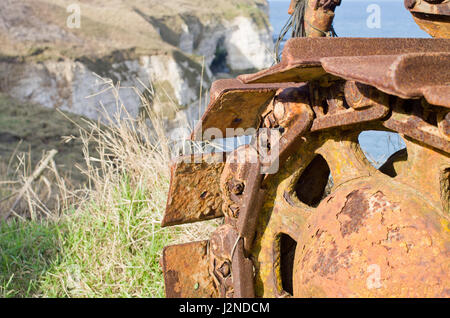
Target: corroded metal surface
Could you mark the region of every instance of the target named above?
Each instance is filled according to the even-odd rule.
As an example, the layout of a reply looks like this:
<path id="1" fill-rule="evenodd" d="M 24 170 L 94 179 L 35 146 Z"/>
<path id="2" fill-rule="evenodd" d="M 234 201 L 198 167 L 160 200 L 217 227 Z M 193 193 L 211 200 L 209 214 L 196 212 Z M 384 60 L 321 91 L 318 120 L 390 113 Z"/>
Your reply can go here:
<path id="1" fill-rule="evenodd" d="M 210 269 L 211 275 L 214 279 L 219 296 L 223 298 L 230 298 L 234 297 L 234 282 L 239 280 L 239 276 L 232 272 L 233 249 L 239 236 L 236 230 L 232 225 L 224 224 L 216 229 L 211 236 L 211 240 Z M 243 256 L 240 260 L 244 260 Z M 253 275 L 250 276 L 253 280 Z"/>
<path id="2" fill-rule="evenodd" d="M 411 13 L 415 21 L 419 26 L 433 37 L 450 38 L 450 2 L 446 0 L 444 1 L 409 0 L 405 0 L 405 6 Z"/>
<path id="3" fill-rule="evenodd" d="M 333 20 L 335 15 L 334 10 L 337 4 L 336 1 L 330 0 L 325 1 L 323 0 L 308 0 L 306 5 L 304 21 L 305 27 L 305 37 L 322 37 L 327 36 L 331 28 Z"/>
<path id="4" fill-rule="evenodd" d="M 445 286 L 449 285 L 449 278 L 441 268 L 447 268 L 450 264 L 446 248 L 449 239 L 448 224 L 448 215 L 443 214 L 441 209 L 448 201 L 448 186 L 440 185 L 439 177 L 445 167 L 450 165 L 450 159 L 435 151 L 425 149 L 415 143 L 407 142 L 408 156 L 407 167 L 395 168 L 397 175 L 393 178 L 377 172 L 367 161 L 357 145 L 358 130 L 347 135 L 336 131 L 308 136 L 304 147 L 284 165 L 279 174 L 267 180 L 265 186 L 269 188 L 258 228 L 265 228 L 264 232 L 258 236 L 255 246 L 258 260 L 257 296 L 278 297 L 285 295 L 281 282 L 281 273 L 276 243 L 280 233 L 285 233 L 297 241 L 293 280 L 293 297 L 385 297 L 389 296 L 410 297 L 439 297 L 446 296 Z M 317 209 L 299 201 L 293 190 L 297 180 L 317 153 L 324 157 L 330 168 L 334 184 L 330 195 L 323 199 Z M 414 270 L 421 271 L 421 281 L 414 281 Z M 446 193 L 446 198 L 439 198 L 440 189 Z M 380 277 L 371 274 L 380 267 Z M 361 204 L 351 200 L 353 196 L 361 199 Z M 422 244 L 425 236 L 433 244 Z M 374 284 L 368 283 L 368 278 L 376 277 Z M 342 213 L 342 206 L 347 202 L 347 208 Z M 430 272 L 426 272 L 426 264 L 430 265 Z M 440 260 L 433 264 L 435 256 Z M 426 164 L 427 170 L 419 169 Z"/>
<path id="5" fill-rule="evenodd" d="M 412 53 L 448 52 L 450 48 L 450 40 L 444 39 L 416 39 L 412 38 L 408 39 L 404 38 L 400 39 L 378 38 L 294 38 L 287 41 L 282 56 L 282 61 L 273 67 L 255 74 L 245 75 L 240 76 L 239 79 L 245 83 L 307 82 L 305 81 L 317 80 L 326 75 L 325 69 L 323 70 L 321 61 L 323 58 L 352 57 L 358 57 L 384 55 L 396 55 Z"/>
<path id="6" fill-rule="evenodd" d="M 310 106 L 310 92 L 308 84 L 294 88 L 289 88 L 282 90 L 275 96 L 271 105 L 267 110 L 266 116 L 264 122 L 264 127 L 270 129 L 283 128 L 283 133 L 278 140 L 271 145 L 272 149 L 276 149 L 276 152 L 271 150 L 268 152 L 269 160 L 267 160 L 272 166 L 266 167 L 268 171 L 274 171 L 273 166 L 285 161 L 287 157 L 301 145 L 302 141 L 302 137 L 311 127 L 314 117 L 314 113 Z"/>
<path id="7" fill-rule="evenodd" d="M 250 84 L 244 84 L 236 79 L 229 79 L 215 81 L 211 88 L 211 101 L 201 120 L 200 124 L 194 129 L 192 140 L 206 140 L 218 138 L 216 135 L 205 133 L 208 129 L 212 128 L 216 131 L 220 131 L 222 136 L 228 138 L 245 134 L 245 130 L 249 128 L 258 128 L 260 124 L 259 117 L 279 89 L 290 87 L 295 87 L 301 85 L 297 83 Z M 227 128 L 232 130 L 227 132 Z"/>
<path id="8" fill-rule="evenodd" d="M 450 1 L 429 1 L 423 0 L 425 1 L 411 0 L 405 0 L 405 5 L 410 12 L 413 12 L 426 14 L 439 15 L 450 16 Z"/>
<path id="9" fill-rule="evenodd" d="M 218 283 L 218 287 L 222 296 L 243 298 L 254 298 L 254 287 L 253 262 L 247 257 L 252 249 L 257 220 L 265 193 L 261 188 L 262 177 L 261 170 L 261 164 L 255 149 L 251 145 L 239 147 L 228 156 L 227 163 L 220 180 L 224 200 L 223 207 L 225 218 L 225 225 L 219 227 L 213 235 L 213 268 L 220 268 L 227 264 L 231 264 L 231 271 L 227 272 L 228 276 L 222 276 L 218 269 L 219 274 L 214 274 Z M 232 285 L 228 284 L 231 278 Z"/>
<path id="10" fill-rule="evenodd" d="M 393 55 L 373 56 L 343 57 L 331 57 L 322 59 L 322 66 L 327 72 L 348 80 L 353 80 L 373 86 L 384 92 L 404 98 L 412 98 L 424 96 L 423 90 L 429 87 L 442 85 L 442 83 L 450 82 L 450 72 L 442 71 L 450 69 L 450 53 L 442 52 L 437 53 L 413 53 Z M 448 43 L 447 51 L 450 51 L 450 40 Z"/>
<path id="11" fill-rule="evenodd" d="M 371 87 L 351 81 L 346 83 L 344 90 L 334 89 L 329 90 L 328 94 L 323 95 L 318 92 L 317 96 L 319 96 L 318 100 L 314 100 L 313 108 L 316 110 L 316 117 L 310 131 L 316 131 L 337 127 L 343 127 L 358 123 L 363 123 L 383 118 L 388 114 L 390 110 L 388 100 L 388 96 L 377 90 Z M 326 96 L 325 101 L 328 107 L 326 115 L 320 106 L 325 102 L 321 100 L 320 96 Z M 347 108 L 345 106 L 344 99 L 351 107 Z M 339 82 L 337 85 L 340 86 Z"/>
<path id="12" fill-rule="evenodd" d="M 237 243 L 234 255 L 232 260 L 233 284 L 234 291 L 233 298 L 255 298 L 254 287 L 254 275 L 253 262 L 249 259 L 245 257 L 244 250 L 244 244 L 243 240 L 239 240 Z"/>
<path id="13" fill-rule="evenodd" d="M 439 131 L 438 127 L 432 125 L 428 123 L 420 117 L 414 114 L 406 114 L 398 112 L 394 112 L 392 116 L 387 120 L 383 124 L 385 127 L 404 135 L 446 152 L 450 154 L 450 143 L 447 137 Z M 447 128 L 448 126 L 448 118 L 444 121 Z"/>
<path id="14" fill-rule="evenodd" d="M 171 172 L 170 186 L 169 191 L 165 214 L 162 223 L 163 226 L 168 226 L 188 223 L 217 218 L 223 216 L 221 207 L 222 203 L 219 180 L 224 167 L 224 153 L 214 153 L 216 154 L 182 157 L 175 159 L 170 168 Z"/>
<path id="15" fill-rule="evenodd" d="M 443 106 L 449 108 L 450 108 L 450 86 L 448 85 L 435 85 L 437 86 L 433 86 L 425 87 L 422 89 L 424 96 L 429 103 L 433 105 Z"/>
<path id="16" fill-rule="evenodd" d="M 305 10 L 304 17 L 303 25 L 304 31 L 304 36 L 309 37 L 320 37 L 329 36 L 334 17 L 334 11 L 336 7 L 341 4 L 341 0 L 305 0 L 304 9 Z M 289 7 L 288 13 L 292 15 L 299 4 L 299 0 L 291 0 Z"/>
<path id="17" fill-rule="evenodd" d="M 227 164 L 221 176 L 220 182 L 224 200 L 223 209 L 229 223 L 233 224 L 240 237 L 244 240 L 246 249 L 249 252 L 252 243 L 259 209 L 264 195 L 261 190 L 260 187 L 263 176 L 261 173 L 261 164 L 256 151 L 251 145 L 246 146 L 242 146 L 237 149 L 228 156 Z"/>
<path id="18" fill-rule="evenodd" d="M 450 111 L 443 111 L 438 114 L 438 127 L 440 131 L 442 137 L 446 138 L 448 142 L 450 138 Z"/>
<path id="19" fill-rule="evenodd" d="M 447 244 L 449 237 L 447 222 L 435 208 L 406 188 L 387 183 L 382 179 L 373 178 L 369 180 L 359 180 L 347 184 L 332 194 L 317 210 L 309 222 L 309 228 L 299 238 L 294 269 L 294 295 L 300 297 L 450 297 L 448 287 L 450 282 L 447 273 L 450 266 Z"/>
<path id="20" fill-rule="evenodd" d="M 164 274 L 166 298 L 209 298 L 218 296 L 215 287 L 213 279 L 209 274 L 209 241 L 203 241 L 166 247 L 163 251 L 162 264 Z"/>
<path id="21" fill-rule="evenodd" d="M 207 125 L 196 130 L 197 134 L 215 126 L 222 132 L 229 128 L 265 128 L 257 132 L 251 144 L 240 147 L 228 155 L 226 163 L 195 164 L 179 162 L 173 166 L 166 223 L 176 224 L 202 220 L 223 215 L 224 223 L 213 232 L 210 241 L 188 245 L 177 255 L 182 246 L 164 250 L 166 290 L 173 296 L 271 297 L 450 297 L 449 217 L 450 199 L 450 116 L 449 91 L 450 41 L 441 39 L 297 39 L 288 41 L 281 63 L 267 70 L 235 80 L 216 81 L 211 93 L 211 103 L 203 118 Z M 394 153 L 378 170 L 369 162 L 359 145 L 358 135 L 365 130 L 397 131 L 403 138 L 407 148 Z M 276 156 L 278 168 L 273 174 L 264 172 L 265 164 L 273 168 Z M 312 1 L 324 8 L 340 1 Z M 274 140 L 261 138 L 265 134 L 279 136 Z M 443 4 L 449 1 L 425 1 L 434 4 Z M 192 262 L 187 264 L 185 259 L 190 257 Z"/>

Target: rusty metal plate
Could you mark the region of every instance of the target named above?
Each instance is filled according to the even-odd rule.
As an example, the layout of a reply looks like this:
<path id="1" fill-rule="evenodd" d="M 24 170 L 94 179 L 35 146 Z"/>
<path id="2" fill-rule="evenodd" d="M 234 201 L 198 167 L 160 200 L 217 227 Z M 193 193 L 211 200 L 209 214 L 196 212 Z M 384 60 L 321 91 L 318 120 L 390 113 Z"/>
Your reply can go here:
<path id="1" fill-rule="evenodd" d="M 257 219 L 260 211 L 265 193 L 261 188 L 261 184 L 263 177 L 261 170 L 261 164 L 259 162 L 254 164 L 248 164 L 248 174 L 245 182 L 246 188 L 243 194 L 242 204 L 240 208 L 240 212 L 237 223 L 239 234 L 244 240 L 245 251 L 249 252 L 252 246 L 254 237 L 256 230 Z"/>
<path id="2" fill-rule="evenodd" d="M 450 154 L 450 142 L 442 136 L 438 128 L 429 124 L 416 115 L 393 112 L 391 117 L 383 123 L 384 126 L 397 132 L 397 133 L 405 135 L 419 141 L 423 142 L 428 145 L 446 152 Z"/>
<path id="3" fill-rule="evenodd" d="M 445 17 L 443 20 L 439 19 L 429 19 L 428 15 L 424 15 L 416 13 L 412 13 L 414 20 L 419 27 L 432 36 L 438 38 L 445 38 L 450 39 L 450 17 Z"/>
<path id="4" fill-rule="evenodd" d="M 312 213 L 312 217 L 308 221 L 308 227 L 299 235 L 294 264 L 294 297 L 301 297 L 436 297 L 449 298 L 448 286 L 450 279 L 448 273 L 450 262 L 447 245 L 449 241 L 448 220 L 423 197 L 407 186 L 387 182 L 385 176 L 371 178 L 372 182 L 365 180 L 354 180 L 338 189 Z"/>
<path id="5" fill-rule="evenodd" d="M 245 258 L 244 253 L 244 245 L 242 240 L 239 240 L 236 246 L 236 249 L 232 261 L 233 284 L 234 292 L 233 298 L 255 298 L 254 283 L 254 273 L 253 264 L 250 259 Z"/>
<path id="6" fill-rule="evenodd" d="M 450 17 L 439 18 L 439 16 L 434 16 L 437 18 L 430 18 L 430 16 L 426 14 L 412 13 L 414 20 L 419 27 L 432 36 L 438 38 L 450 38 Z"/>
<path id="7" fill-rule="evenodd" d="M 209 298 L 218 297 L 217 292 L 212 278 L 209 274 L 209 241 L 197 242 L 171 246 L 164 248 L 162 258 L 162 262 L 165 284 L 165 292 L 167 298 Z"/>
<path id="8" fill-rule="evenodd" d="M 257 128 L 259 125 L 259 116 L 264 110 L 277 91 L 283 88 L 300 86 L 296 83 L 256 84 L 244 84 L 238 80 L 234 79 L 227 79 L 225 80 L 219 80 L 214 82 L 211 89 L 211 101 L 199 124 L 195 129 L 192 136 L 192 140 L 207 140 L 219 138 L 214 134 L 204 134 L 208 129 L 212 128 L 221 132 L 223 138 L 227 138 L 244 135 L 244 131 L 249 128 Z M 227 133 L 227 128 L 237 129 L 242 127 L 242 130 L 230 132 Z"/>
<path id="9" fill-rule="evenodd" d="M 405 0 L 405 5 L 408 9 L 411 12 L 427 14 L 439 15 L 443 15 L 450 16 L 450 2 L 436 3 L 429 3 L 425 1 L 419 1 Z"/>
<path id="10" fill-rule="evenodd" d="M 440 1 L 429 1 L 430 3 L 426 1 L 409 0 L 405 0 L 405 7 L 409 10 L 417 24 L 426 32 L 434 37 L 446 38 L 450 38 L 450 2 L 446 1 L 439 3 L 436 3 Z"/>
<path id="11" fill-rule="evenodd" d="M 450 108 L 450 85 L 445 85 L 447 86 L 441 85 L 443 86 L 434 86 L 426 87 L 422 89 L 424 96 L 429 103 L 433 105 L 443 106 L 449 108 Z"/>
<path id="12" fill-rule="evenodd" d="M 339 127 L 343 127 L 359 123 L 363 123 L 372 121 L 383 118 L 389 114 L 389 107 L 382 105 L 376 105 L 369 108 L 362 110 L 349 109 L 335 114 L 316 118 L 313 123 L 311 130 L 313 132 L 331 128 L 339 126 Z"/>
<path id="13" fill-rule="evenodd" d="M 171 165 L 171 178 L 167 204 L 165 214 L 162 222 L 162 226 L 169 226 L 189 223 L 221 217 L 223 216 L 222 209 L 222 201 L 220 186 L 220 179 L 225 163 L 225 153 L 214 153 L 197 156 L 190 156 L 177 158 Z"/>
<path id="14" fill-rule="evenodd" d="M 441 52 L 443 53 L 412 53 L 400 55 L 367 56 L 335 57 L 321 59 L 323 67 L 327 72 L 345 79 L 356 81 L 373 86 L 386 93 L 398 96 L 404 98 L 413 98 L 423 96 L 423 90 L 429 86 L 441 85 L 450 82 L 450 72 L 446 71 L 450 68 L 450 53 Z M 446 51 L 450 51 L 450 46 L 448 46 Z"/>
<path id="15" fill-rule="evenodd" d="M 450 40 L 444 39 L 425 39 L 403 38 L 294 38 L 287 41 L 283 53 L 281 62 L 273 67 L 255 74 L 243 75 L 238 78 L 243 82 L 248 83 L 302 82 L 316 80 L 327 74 L 322 67 L 321 59 L 332 57 L 344 57 L 386 55 L 413 53 L 450 52 Z"/>
<path id="16" fill-rule="evenodd" d="M 292 82 L 305 82 L 319 79 L 327 74 L 326 73 L 319 62 L 314 62 L 312 61 L 290 65 L 282 59 L 282 62 L 270 68 L 254 74 L 247 74 L 239 76 L 239 79 L 246 83 Z M 308 40 L 313 38 L 304 38 Z"/>

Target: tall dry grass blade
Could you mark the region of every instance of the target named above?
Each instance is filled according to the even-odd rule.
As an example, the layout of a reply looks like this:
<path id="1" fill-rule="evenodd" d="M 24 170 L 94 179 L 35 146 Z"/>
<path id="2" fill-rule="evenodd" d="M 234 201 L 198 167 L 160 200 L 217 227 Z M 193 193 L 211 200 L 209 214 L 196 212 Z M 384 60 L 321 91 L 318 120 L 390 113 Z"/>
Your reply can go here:
<path id="1" fill-rule="evenodd" d="M 5 222 L 10 216 L 16 207 L 19 203 L 23 196 L 28 190 L 28 189 L 31 185 L 43 172 L 47 167 L 50 162 L 57 153 L 57 150 L 51 150 L 45 158 L 37 167 L 33 173 L 27 179 L 21 190 L 19 192 L 15 201 L 9 211 L 3 218 Z M 33 212 L 32 206 L 30 206 L 30 212 L 33 216 L 32 212 Z"/>

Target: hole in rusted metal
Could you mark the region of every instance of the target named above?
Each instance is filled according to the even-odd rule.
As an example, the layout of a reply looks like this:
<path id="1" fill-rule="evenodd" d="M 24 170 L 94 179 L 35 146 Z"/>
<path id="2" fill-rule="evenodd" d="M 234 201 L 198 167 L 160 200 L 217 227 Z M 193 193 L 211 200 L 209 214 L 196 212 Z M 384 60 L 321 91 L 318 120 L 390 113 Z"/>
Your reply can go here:
<path id="1" fill-rule="evenodd" d="M 283 291 L 287 293 L 292 296 L 293 294 L 293 272 L 294 266 L 295 254 L 297 243 L 293 238 L 286 234 L 282 233 L 280 236 L 280 248 L 279 252 L 280 260 L 280 273 Z"/>
<path id="2" fill-rule="evenodd" d="M 436 127 L 438 126 L 437 113 L 433 112 L 431 112 L 427 114 L 424 114 L 424 120 L 429 124 Z"/>
<path id="3" fill-rule="evenodd" d="M 358 138 L 360 147 L 369 162 L 377 169 L 381 172 L 391 177 L 396 177 L 398 173 L 397 169 L 400 164 L 406 162 L 408 157 L 407 151 L 405 143 L 399 134 L 390 132 L 380 131 L 364 131 L 360 133 Z"/>
<path id="4" fill-rule="evenodd" d="M 323 113 L 325 116 L 328 112 L 329 107 L 328 102 L 325 98 L 322 102 L 322 107 Z"/>
<path id="5" fill-rule="evenodd" d="M 323 198 L 327 191 L 326 191 L 332 181 L 329 167 L 325 159 L 321 155 L 317 155 L 303 172 L 296 184 L 294 190 L 299 200 L 308 205 L 313 207 L 317 207 Z"/>
<path id="6" fill-rule="evenodd" d="M 396 152 L 390 156 L 387 160 L 378 170 L 383 173 L 393 178 L 397 176 L 398 172 L 396 170 L 396 164 L 400 162 L 406 162 L 408 157 L 407 150 L 408 149 L 404 148 Z"/>
<path id="7" fill-rule="evenodd" d="M 343 103 L 343 107 L 346 109 L 350 109 L 351 108 L 348 103 L 346 99 L 347 98 L 342 98 Z"/>
<path id="8" fill-rule="evenodd" d="M 418 107 L 415 105 L 418 105 L 416 100 L 401 100 L 399 109 L 397 110 L 401 113 L 408 114 L 412 114 L 415 107 L 416 108 Z"/>

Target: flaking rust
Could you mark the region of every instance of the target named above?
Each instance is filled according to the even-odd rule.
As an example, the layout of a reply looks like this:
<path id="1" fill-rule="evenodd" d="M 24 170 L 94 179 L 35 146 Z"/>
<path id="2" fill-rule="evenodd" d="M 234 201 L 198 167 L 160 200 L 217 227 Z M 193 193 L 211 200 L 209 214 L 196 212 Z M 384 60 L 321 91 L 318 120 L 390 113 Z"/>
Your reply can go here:
<path id="1" fill-rule="evenodd" d="M 450 282 L 447 273 L 450 263 L 447 253 L 448 231 L 441 224 L 445 219 L 427 203 L 417 198 L 410 200 L 406 199 L 410 193 L 407 188 L 395 189 L 376 182 L 370 183 L 362 181 L 356 181 L 335 192 L 330 200 L 319 208 L 310 222 L 310 228 L 301 238 L 295 265 L 294 282 L 296 296 L 303 297 L 383 297 L 387 295 L 391 297 L 450 297 L 448 287 Z"/>
<path id="2" fill-rule="evenodd" d="M 211 101 L 199 124 L 194 130 L 192 137 L 193 140 L 209 140 L 219 138 L 229 138 L 244 135 L 249 128 L 258 129 L 260 124 L 260 116 L 267 105 L 275 95 L 278 90 L 301 85 L 297 83 L 281 83 L 259 84 L 245 84 L 236 79 L 227 79 L 214 82 L 210 92 Z M 216 131 L 220 131 L 220 136 L 217 135 Z M 209 134 L 208 129 L 213 129 Z"/>
<path id="3" fill-rule="evenodd" d="M 212 86 L 210 103 L 192 137 L 196 140 L 208 140 L 220 137 L 204 133 L 213 128 L 224 136 L 229 128 L 235 128 L 233 136 L 243 135 L 248 128 L 255 129 L 251 144 L 239 147 L 228 154 L 211 154 L 186 162 L 182 156 L 172 164 L 170 191 L 163 225 L 173 225 L 223 217 L 223 223 L 212 233 L 209 241 L 170 246 L 163 250 L 163 266 L 167 297 L 450 297 L 450 230 L 450 71 L 450 39 L 369 39 L 330 38 L 331 24 L 339 0 L 305 0 L 304 30 L 308 37 L 291 39 L 285 44 L 281 63 L 255 74 L 241 75 L 238 79 L 217 81 Z M 435 37 L 449 37 L 448 21 L 450 0 L 406 0 L 405 4 L 419 25 Z M 366 157 L 359 144 L 359 134 L 369 130 L 397 132 L 407 146 L 393 154 L 377 169 Z M 290 14 L 299 9 L 297 0 L 292 0 Z M 233 160 L 243 154 L 250 160 Z"/>
<path id="4" fill-rule="evenodd" d="M 183 224 L 212 219 L 224 216 L 221 208 L 222 202 L 219 180 L 224 168 L 225 153 L 215 153 L 210 154 L 180 157 L 174 160 L 170 168 L 171 174 L 170 184 L 168 197 L 165 214 L 162 223 L 163 226 L 167 226 Z"/>
<path id="5" fill-rule="evenodd" d="M 197 242 L 166 247 L 163 251 L 162 264 L 166 289 L 166 297 L 171 298 L 205 298 L 217 297 L 218 295 L 214 286 L 214 282 L 212 278 L 209 274 L 209 241 Z"/>
<path id="6" fill-rule="evenodd" d="M 411 13 L 416 23 L 425 31 L 434 37 L 449 38 L 450 36 L 450 2 L 445 0 L 405 0 L 405 6 Z"/>

